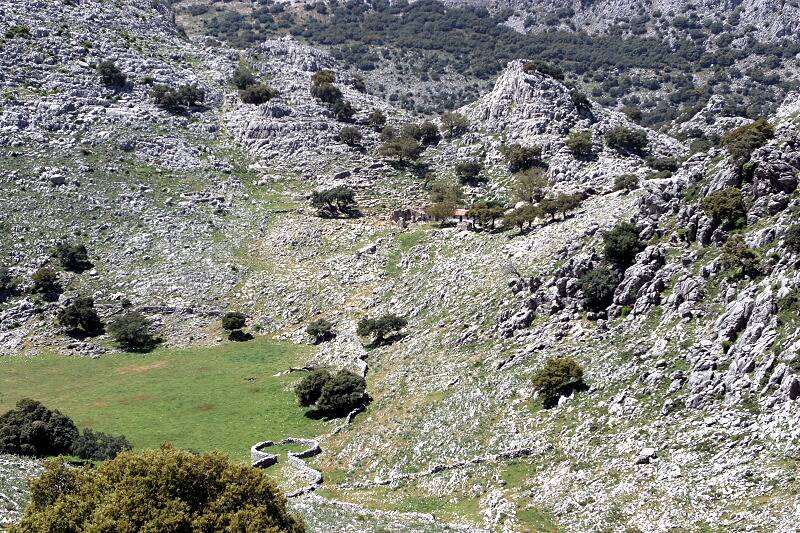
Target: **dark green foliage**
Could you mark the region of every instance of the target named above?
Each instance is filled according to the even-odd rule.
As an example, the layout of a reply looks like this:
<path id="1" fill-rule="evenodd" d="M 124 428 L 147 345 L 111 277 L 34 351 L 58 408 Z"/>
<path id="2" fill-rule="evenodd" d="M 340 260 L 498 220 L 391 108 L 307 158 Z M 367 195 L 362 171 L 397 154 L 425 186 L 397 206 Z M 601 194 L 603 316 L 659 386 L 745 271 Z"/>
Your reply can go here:
<path id="1" fill-rule="evenodd" d="M 82 244 L 61 242 L 57 245 L 52 252 L 52 256 L 57 259 L 65 270 L 78 273 L 81 273 L 91 268 L 92 265 L 88 258 L 88 253 L 86 247 Z"/>
<path id="2" fill-rule="evenodd" d="M 423 145 L 435 145 L 442 139 L 438 129 L 435 124 L 425 119 L 419 126 L 419 136 L 418 141 Z"/>
<path id="3" fill-rule="evenodd" d="M 305 376 L 301 381 L 297 383 L 294 389 L 296 395 L 300 406 L 307 407 L 314 405 L 320 397 L 324 385 L 330 380 L 331 376 L 330 372 L 321 368 L 312 372 Z"/>
<path id="4" fill-rule="evenodd" d="M 617 191 L 623 190 L 630 191 L 637 189 L 639 185 L 639 181 L 636 175 L 630 174 L 623 174 L 615 177 L 614 184 L 614 190 Z"/>
<path id="5" fill-rule="evenodd" d="M 455 112 L 447 112 L 441 115 L 441 128 L 442 134 L 445 138 L 449 139 L 461 136 L 468 131 L 470 126 L 468 118 L 462 114 Z"/>
<path id="6" fill-rule="evenodd" d="M 386 341 L 388 335 L 400 332 L 408 323 L 407 319 L 394 314 L 387 314 L 377 318 L 364 318 L 359 321 L 357 328 L 357 334 L 364 337 L 372 336 L 374 345 L 379 345 Z"/>
<path id="7" fill-rule="evenodd" d="M 624 106 L 621 111 L 632 121 L 639 124 L 642 119 L 642 113 L 641 109 L 635 106 Z"/>
<path id="8" fill-rule="evenodd" d="M 155 342 L 152 331 L 152 326 L 149 320 L 140 313 L 135 311 L 130 311 L 118 316 L 109 323 L 106 329 L 118 345 L 124 349 L 135 351 L 151 349 Z"/>
<path id="9" fill-rule="evenodd" d="M 540 200 L 544 197 L 546 189 L 548 185 L 548 181 L 542 168 L 535 167 L 519 173 L 515 174 L 515 180 L 512 186 L 512 192 L 515 200 L 533 203 Z"/>
<path id="10" fill-rule="evenodd" d="M 513 173 L 524 171 L 536 166 L 542 165 L 541 156 L 541 148 L 537 146 L 531 147 L 523 146 L 519 144 L 513 144 L 511 145 L 503 146 L 501 150 L 507 161 L 509 171 Z"/>
<path id="11" fill-rule="evenodd" d="M 158 450 L 145 450 L 138 453 L 126 452 L 94 468 L 70 468 L 61 461 L 47 461 L 42 476 L 31 482 L 30 503 L 21 521 L 12 528 L 13 533 L 62 533 L 107 531 L 128 532 L 173 532 L 300 533 L 306 531 L 302 519 L 288 512 L 285 498 L 274 483 L 264 471 L 230 460 L 227 455 L 217 452 L 201 454 L 177 449 L 166 443 Z"/>
<path id="12" fill-rule="evenodd" d="M 570 92 L 570 98 L 573 104 L 578 111 L 588 110 L 591 108 L 591 104 L 586 94 L 576 89 L 572 89 Z"/>
<path id="13" fill-rule="evenodd" d="M 366 389 L 366 382 L 364 378 L 346 370 L 342 370 L 329 378 L 323 386 L 316 404 L 318 410 L 331 416 L 344 415 L 356 408 L 363 402 Z"/>
<path id="14" fill-rule="evenodd" d="M 14 296 L 18 293 L 19 281 L 11 272 L 7 267 L 0 267 L 0 303 L 7 301 L 10 297 Z"/>
<path id="15" fill-rule="evenodd" d="M 722 248 L 722 252 L 720 257 L 721 265 L 731 279 L 739 279 L 745 276 L 755 277 L 760 273 L 761 267 L 761 261 L 759 255 L 755 249 L 748 247 L 742 236 L 738 234 L 733 234 L 725 243 Z"/>
<path id="16" fill-rule="evenodd" d="M 723 223 L 726 228 L 736 228 L 743 227 L 746 223 L 746 216 L 747 210 L 745 206 L 741 191 L 732 187 L 712 192 L 703 199 L 703 208 L 706 215 L 718 222 Z"/>
<path id="17" fill-rule="evenodd" d="M 555 357 L 547 360 L 542 368 L 535 373 L 532 380 L 533 387 L 542 397 L 545 406 L 553 406 L 561 395 L 568 395 L 574 390 L 583 388 L 583 382 L 584 370 L 572 357 Z"/>
<path id="18" fill-rule="evenodd" d="M 482 182 L 486 182 L 488 180 L 480 174 L 483 170 L 483 163 L 476 161 L 467 161 L 456 164 L 455 169 L 455 173 L 460 183 L 465 184 L 476 185 Z"/>
<path id="19" fill-rule="evenodd" d="M 188 85 L 182 86 L 178 89 L 164 85 L 159 84 L 154 86 L 151 92 L 151 96 L 156 104 L 160 107 L 166 110 L 174 113 L 179 112 L 186 108 L 191 107 L 203 102 L 205 98 L 205 94 L 204 90 L 195 85 Z"/>
<path id="20" fill-rule="evenodd" d="M 33 285 L 32 292 L 46 295 L 54 293 L 60 290 L 60 288 L 57 273 L 48 267 L 42 267 L 35 272 L 32 277 Z"/>
<path id="21" fill-rule="evenodd" d="M 669 157 L 661 158 L 651 156 L 646 158 L 647 164 L 653 169 L 657 171 L 662 172 L 666 171 L 673 172 L 677 171 L 679 167 L 679 163 L 677 159 L 673 157 Z"/>
<path id="22" fill-rule="evenodd" d="M 800 317 L 800 288 L 795 287 L 789 291 L 786 295 L 780 298 L 777 303 L 779 309 L 782 313 L 791 314 L 792 318 L 796 319 L 796 318 Z"/>
<path id="23" fill-rule="evenodd" d="M 251 85 L 246 88 L 239 91 L 240 98 L 244 103 L 258 105 L 265 103 L 277 96 L 277 92 L 267 85 L 263 83 L 257 83 Z"/>
<path id="24" fill-rule="evenodd" d="M 231 78 L 231 82 L 237 89 L 242 90 L 246 89 L 251 86 L 259 82 L 251 70 L 240 65 L 236 70 Z"/>
<path id="25" fill-rule="evenodd" d="M 601 311 L 608 307 L 613 301 L 613 295 L 618 283 L 617 275 L 610 269 L 606 267 L 600 267 L 589 271 L 579 279 L 579 285 L 583 293 L 586 308 L 593 311 Z"/>
<path id="26" fill-rule="evenodd" d="M 721 144 L 728 150 L 735 164 L 741 166 L 749 160 L 753 151 L 767 143 L 775 134 L 774 129 L 768 121 L 762 118 L 760 118 L 751 124 L 736 128 L 724 134 L 721 140 Z"/>
<path id="27" fill-rule="evenodd" d="M 72 454 L 83 459 L 104 461 L 113 459 L 122 452 L 131 450 L 132 446 L 124 435 L 115 436 L 100 432 L 96 432 L 86 427 L 81 435 L 77 436 L 73 442 L 71 450 Z"/>
<path id="28" fill-rule="evenodd" d="M 376 131 L 381 131 L 385 125 L 387 120 L 385 114 L 379 110 L 375 110 L 369 115 L 368 120 L 368 125 Z"/>
<path id="29" fill-rule="evenodd" d="M 784 243 L 787 249 L 795 253 L 800 252 L 800 224 L 793 224 L 787 228 L 784 237 Z M 2 286 L 0 281 L 0 292 L 2 292 Z M 2 279 L 2 274 L 0 274 L 0 280 Z"/>
<path id="30" fill-rule="evenodd" d="M 0 416 L 0 453 L 15 454 L 32 456 L 65 455 L 70 453 L 72 444 L 78 434 L 78 430 L 73 421 L 58 411 L 51 411 L 39 402 L 29 399 L 21 399 L 16 403 L 16 408 Z"/>
<path id="31" fill-rule="evenodd" d="M 334 104 L 334 103 L 342 100 L 342 93 L 337 87 L 330 83 L 322 83 L 320 84 L 315 84 L 311 86 L 311 95 L 326 104 Z"/>
<path id="32" fill-rule="evenodd" d="M 604 252 L 606 259 L 622 267 L 626 267 L 632 263 L 637 253 L 643 248 L 643 244 L 640 239 L 638 230 L 634 224 L 622 221 L 618 223 L 615 227 L 603 236 L 604 248 Z"/>
<path id="33" fill-rule="evenodd" d="M 246 326 L 247 316 L 240 312 L 227 312 L 222 316 L 221 321 L 222 326 L 225 330 L 230 331 L 240 330 Z"/>
<path id="34" fill-rule="evenodd" d="M 493 229 L 495 225 L 495 221 L 503 216 L 506 209 L 503 203 L 492 200 L 481 200 L 474 203 L 467 212 L 466 216 L 478 222 L 483 227 L 489 226 Z"/>
<path id="35" fill-rule="evenodd" d="M 340 99 L 332 104 L 330 107 L 336 119 L 343 122 L 351 122 L 353 117 L 355 113 L 355 110 L 352 105 L 348 102 L 342 99 Z"/>
<path id="36" fill-rule="evenodd" d="M 97 67 L 97 71 L 104 85 L 115 88 L 124 87 L 127 81 L 126 75 L 119 69 L 113 61 L 109 60 L 104 60 L 99 63 Z"/>
<path id="37" fill-rule="evenodd" d="M 347 214 L 356 204 L 355 193 L 351 188 L 344 186 L 338 186 L 331 189 L 320 191 L 313 191 L 311 198 L 311 205 L 329 215 L 333 215 L 339 213 Z"/>
<path id="38" fill-rule="evenodd" d="M 605 138 L 607 145 L 612 148 L 625 152 L 636 153 L 641 153 L 647 147 L 648 143 L 647 135 L 644 131 L 627 128 L 623 126 L 619 126 L 611 129 L 606 133 Z"/>
<path id="39" fill-rule="evenodd" d="M 537 206 L 530 204 L 525 205 L 515 209 L 504 217 L 504 224 L 511 226 L 515 226 L 522 230 L 524 226 L 530 227 L 536 219 L 542 216 L 541 210 Z"/>
<path id="40" fill-rule="evenodd" d="M 357 128 L 350 126 L 344 126 L 339 132 L 338 138 L 340 142 L 352 147 L 359 145 L 362 140 L 362 136 L 361 132 Z"/>
<path id="41" fill-rule="evenodd" d="M 588 157 L 592 155 L 593 139 L 592 132 L 589 130 L 581 132 L 575 131 L 571 131 L 566 141 L 566 145 L 573 154 L 578 157 Z"/>
<path id="42" fill-rule="evenodd" d="M 65 328 L 71 333 L 92 336 L 100 334 L 103 328 L 103 324 L 94 308 L 94 302 L 92 298 L 86 297 L 78 297 L 58 311 L 57 320 L 60 325 Z"/>
<path id="43" fill-rule="evenodd" d="M 335 83 L 337 78 L 336 73 L 332 71 L 327 69 L 323 69 L 316 72 L 312 75 L 311 82 L 312 86 L 316 86 L 324 84 L 331 84 Z"/>
<path id="44" fill-rule="evenodd" d="M 306 329 L 306 333 L 313 338 L 315 343 L 323 342 L 334 337 L 333 326 L 328 320 L 321 319 L 310 322 Z"/>
<path id="45" fill-rule="evenodd" d="M 430 196 L 431 204 L 426 209 L 426 214 L 434 219 L 441 220 L 443 225 L 453 214 L 455 209 L 461 207 L 464 203 L 464 194 L 463 187 L 459 184 L 453 184 L 442 181 L 437 181 L 432 184 Z"/>
<path id="46" fill-rule="evenodd" d="M 6 39 L 16 39 L 18 38 L 29 39 L 31 36 L 29 27 L 26 25 L 13 25 L 8 28 L 4 34 Z"/>
<path id="47" fill-rule="evenodd" d="M 344 122 L 350 122 L 355 113 L 355 110 L 350 103 L 344 100 L 342 93 L 333 83 L 336 81 L 336 75 L 333 71 L 327 70 L 320 70 L 312 76 L 310 89 L 312 96 L 318 99 L 329 107 L 337 119 Z"/>
<path id="48" fill-rule="evenodd" d="M 403 164 L 411 160 L 417 159 L 423 151 L 423 148 L 418 141 L 412 138 L 403 136 L 394 138 L 388 140 L 380 147 L 379 152 L 382 156 L 396 159 L 398 163 Z"/>
<path id="49" fill-rule="evenodd" d="M 558 80 L 563 81 L 564 77 L 563 71 L 559 68 L 551 64 L 541 61 L 535 60 L 525 63 L 523 70 L 528 73 L 532 73 L 537 72 L 551 77 Z"/>

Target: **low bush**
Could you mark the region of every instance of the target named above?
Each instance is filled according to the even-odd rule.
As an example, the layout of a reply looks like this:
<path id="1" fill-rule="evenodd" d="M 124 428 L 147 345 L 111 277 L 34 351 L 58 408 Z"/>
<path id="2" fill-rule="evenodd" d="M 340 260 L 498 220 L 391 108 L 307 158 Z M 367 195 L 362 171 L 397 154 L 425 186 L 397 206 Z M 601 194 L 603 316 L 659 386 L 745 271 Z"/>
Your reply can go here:
<path id="1" fill-rule="evenodd" d="M 534 167 L 542 165 L 541 156 L 541 148 L 537 146 L 529 147 L 518 144 L 503 146 L 501 150 L 506 159 L 509 171 L 513 173 L 524 171 Z"/>
<path id="2" fill-rule="evenodd" d="M 339 213 L 348 214 L 356 204 L 355 193 L 351 188 L 344 186 L 338 186 L 334 188 L 321 191 L 313 191 L 311 198 L 311 205 L 317 209 L 329 215 L 333 215 Z"/>
<path id="3" fill-rule="evenodd" d="M 616 176 L 614 182 L 614 190 L 617 191 L 623 190 L 630 191 L 637 189 L 639 186 L 639 180 L 637 176 L 632 174 L 625 174 Z"/>
<path id="4" fill-rule="evenodd" d="M 800 251 L 800 224 L 793 224 L 787 228 L 784 237 L 784 244 L 788 250 L 796 253 Z M 0 281 L 0 292 L 2 292 L 2 281 Z M 0 280 L 2 279 L 2 275 L 0 273 Z"/>
<path id="5" fill-rule="evenodd" d="M 322 319 L 318 319 L 313 321 L 307 326 L 306 333 L 311 336 L 315 343 L 323 342 L 334 337 L 333 326 L 328 320 Z"/>
<path id="6" fill-rule="evenodd" d="M 125 436 L 115 436 L 100 432 L 95 432 L 87 427 L 73 442 L 71 450 L 72 454 L 86 460 L 93 460 L 104 461 L 113 459 L 122 452 L 131 450 L 132 446 Z"/>
<path id="7" fill-rule="evenodd" d="M 225 330 L 230 331 L 240 330 L 246 326 L 246 322 L 247 316 L 240 312 L 227 312 L 222 316 L 221 321 L 221 325 Z"/>
<path id="8" fill-rule="evenodd" d="M 571 131 L 565 143 L 567 147 L 576 157 L 588 157 L 592 155 L 593 139 L 592 133 L 589 129 L 585 131 Z"/>
<path id="9" fill-rule="evenodd" d="M 380 345 L 386 341 L 388 335 L 398 333 L 409 323 L 406 319 L 395 314 L 390 313 L 377 318 L 364 318 L 360 320 L 357 326 L 357 334 L 363 337 L 367 337 L 372 336 L 374 345 Z"/>
<path id="10" fill-rule="evenodd" d="M 353 147 L 357 146 L 361 143 L 362 139 L 362 135 L 360 131 L 356 128 L 351 126 L 344 126 L 339 132 L 338 137 L 339 141 L 349 146 Z"/>
<path id="11" fill-rule="evenodd" d="M 603 236 L 604 248 L 604 254 L 607 260 L 622 267 L 626 267 L 632 263 L 637 253 L 643 248 L 643 244 L 640 239 L 638 230 L 634 224 L 622 221 L 618 223 L 615 227 Z"/>
<path id="12" fill-rule="evenodd" d="M 610 147 L 624 152 L 637 153 L 642 153 L 648 144 L 647 134 L 641 130 L 628 128 L 621 126 L 610 129 L 605 136 L 606 144 Z"/>
<path id="13" fill-rule="evenodd" d="M 84 244 L 62 242 L 57 245 L 52 252 L 52 256 L 57 259 L 65 270 L 78 273 L 81 273 L 89 269 L 93 266 L 88 257 L 88 252 Z"/>
<path id="14" fill-rule="evenodd" d="M 17 295 L 19 288 L 19 281 L 7 267 L 0 267 L 0 303 L 3 303 L 11 297 Z"/>
<path id="15" fill-rule="evenodd" d="M 384 113 L 380 110 L 376 110 L 371 112 L 368 118 L 368 124 L 373 130 L 378 131 L 382 130 L 386 124 L 387 119 Z"/>
<path id="16" fill-rule="evenodd" d="M 366 382 L 364 378 L 346 370 L 343 370 L 330 377 L 323 386 L 316 404 L 318 410 L 331 416 L 344 415 L 356 408 L 363 402 L 366 389 Z"/>
<path id="17" fill-rule="evenodd" d="M 745 276 L 755 277 L 760 274 L 761 266 L 761 262 L 760 257 L 757 251 L 747 245 L 742 236 L 738 234 L 734 234 L 726 241 L 722 248 L 720 259 L 722 267 L 726 271 L 729 278 L 734 279 L 739 279 Z"/>
<path id="18" fill-rule="evenodd" d="M 46 295 L 52 294 L 58 292 L 60 288 L 58 277 L 55 271 L 48 267 L 41 267 L 33 274 L 32 278 L 33 284 L 31 292 Z"/>
<path id="19" fill-rule="evenodd" d="M 239 94 L 242 101 L 247 104 L 259 105 L 267 102 L 276 97 L 278 93 L 266 84 L 262 83 L 257 83 L 239 91 Z"/>
<path id="20" fill-rule="evenodd" d="M 747 210 L 741 192 L 738 188 L 732 187 L 712 192 L 704 198 L 702 203 L 704 211 L 710 218 L 724 225 L 727 229 L 744 227 L 746 223 L 746 218 Z"/>
<path id="21" fill-rule="evenodd" d="M 126 86 L 127 81 L 127 77 L 116 65 L 112 60 L 105 60 L 98 63 L 97 70 L 103 84 L 109 87 L 117 88 Z"/>
<path id="22" fill-rule="evenodd" d="M 546 407 L 553 406 L 561 395 L 569 395 L 575 390 L 581 390 L 584 386 L 584 370 L 573 358 L 566 356 L 550 358 L 546 361 L 543 367 L 534 374 L 532 381 L 533 388 L 540 394 Z"/>
<path id="23" fill-rule="evenodd" d="M 78 429 L 70 418 L 57 411 L 51 411 L 39 402 L 29 399 L 21 399 L 16 403 L 16 408 L 0 416 L 0 453 L 34 456 L 65 455 L 69 454 L 73 443 L 78 434 Z"/>
<path id="24" fill-rule="evenodd" d="M 613 295 L 618 283 L 618 277 L 612 270 L 606 267 L 600 267 L 589 271 L 579 279 L 579 286 L 583 292 L 585 307 L 592 311 L 600 311 L 606 309 L 613 301 Z"/>
<path id="25" fill-rule="evenodd" d="M 526 73 L 533 73 L 537 72 L 551 77 L 562 82 L 564 79 L 564 75 L 562 70 L 558 67 L 549 63 L 543 62 L 544 61 L 533 60 L 524 64 L 523 69 Z"/>
<path id="26" fill-rule="evenodd" d="M 303 407 L 309 407 L 315 404 L 319 398 L 325 384 L 331 377 L 329 370 L 320 369 L 309 373 L 295 385 L 294 392 L 298 399 L 299 405 Z"/>
<path id="27" fill-rule="evenodd" d="M 57 320 L 59 324 L 73 334 L 78 334 L 92 336 L 102 333 L 103 328 L 103 324 L 94 308 L 94 302 L 92 298 L 86 297 L 78 297 L 58 311 Z"/>
<path id="28" fill-rule="evenodd" d="M 774 129 L 770 123 L 764 119 L 760 118 L 751 124 L 733 129 L 724 134 L 721 139 L 721 143 L 727 150 L 731 156 L 735 164 L 740 166 L 749 160 L 753 151 L 765 144 L 774 137 L 775 133 Z"/>
<path id="29" fill-rule="evenodd" d="M 447 112 L 441 115 L 441 130 L 444 137 L 449 139 L 461 136 L 469 130 L 470 123 L 468 119 L 465 115 L 455 112 Z"/>
<path id="30" fill-rule="evenodd" d="M 152 325 L 148 319 L 140 313 L 135 311 L 128 311 L 112 320 L 106 328 L 108 332 L 118 345 L 124 349 L 133 351 L 146 350 L 152 348 L 156 342 L 152 330 Z"/>
<path id="31" fill-rule="evenodd" d="M 484 168 L 482 163 L 478 161 L 467 161 L 456 164 L 454 170 L 460 184 L 476 185 L 482 182 L 486 182 L 487 178 L 480 175 Z"/>

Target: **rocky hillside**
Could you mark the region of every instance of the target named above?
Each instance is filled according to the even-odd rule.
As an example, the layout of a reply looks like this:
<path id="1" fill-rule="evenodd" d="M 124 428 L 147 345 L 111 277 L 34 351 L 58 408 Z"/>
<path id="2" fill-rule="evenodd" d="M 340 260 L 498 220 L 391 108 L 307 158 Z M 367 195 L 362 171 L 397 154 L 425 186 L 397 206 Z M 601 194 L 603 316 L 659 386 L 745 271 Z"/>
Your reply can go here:
<path id="1" fill-rule="evenodd" d="M 131 305 L 154 320 L 168 345 L 212 344 L 221 341 L 218 316 L 227 309 L 243 310 L 260 331 L 304 343 L 307 322 L 324 317 L 333 323 L 338 336 L 320 345 L 309 364 L 366 371 L 371 404 L 349 424 L 320 438 L 322 453 L 306 462 L 324 474 L 321 487 L 292 501 L 316 531 L 543 531 L 793 529 L 798 510 L 797 462 L 800 329 L 797 322 L 797 181 L 800 170 L 800 95 L 790 95 L 775 116 L 718 144 L 696 145 L 642 127 L 523 61 L 511 61 L 487 93 L 459 110 L 470 122 L 465 133 L 426 147 L 414 166 L 383 158 L 378 135 L 365 121 L 377 109 L 398 127 L 411 117 L 367 88 L 332 55 L 285 38 L 258 42 L 245 51 L 181 36 L 168 7 L 148 0 L 84 1 L 57 5 L 1 0 L 0 197 L 0 260 L 21 283 L 20 292 L 0 305 L 0 354 L 10 356 L 54 350 L 65 354 L 114 357 L 109 338 L 74 340 L 54 323 L 58 309 L 77 295 L 92 296 L 104 319 Z M 547 195 L 579 192 L 583 203 L 567 213 L 538 218 L 529 226 L 391 222 L 397 210 L 423 208 L 429 201 L 425 173 L 454 184 L 456 163 L 481 162 L 486 182 L 466 186 L 464 204 L 492 198 L 511 209 L 514 180 L 504 153 L 513 144 L 539 148 Z M 585 385 L 544 408 L 531 379 L 549 358 L 570 355 L 583 367 Z M 337 140 L 345 123 L 309 92 L 312 75 L 322 68 L 336 72 L 336 86 L 355 111 L 351 124 L 364 136 L 355 148 Z M 358 319 L 386 312 L 402 314 L 410 321 L 404 336 L 391 345 L 366 348 L 355 332 Z M 308 203 L 310 192 L 335 185 L 353 187 L 361 217 L 323 218 Z M 93 267 L 80 274 L 65 272 L 49 257 L 52 244 L 65 239 L 86 244 Z M 689 122 L 702 138 L 754 123 L 745 117 L 719 117 L 714 99 Z M 245 104 L 230 79 L 244 66 L 278 94 L 263 104 Z M 206 98 L 176 111 L 157 104 L 152 89 L 160 85 L 201 87 Z M 604 237 L 621 222 L 631 222 L 637 234 L 631 257 L 614 263 L 606 252 Z M 32 274 L 45 263 L 55 267 L 63 292 L 51 301 L 29 294 Z M 589 302 L 585 274 L 606 271 L 613 284 L 601 308 Z M 127 77 L 124 87 L 107 87 L 96 68 L 111 59 Z M 608 139 L 615 129 L 645 137 L 638 149 L 626 150 Z M 569 136 L 589 133 L 589 145 L 576 154 Z M 0 466 L 7 471 L 36 471 L 9 459 Z M 9 512 L 16 510 L 20 483 L 15 482 Z"/>

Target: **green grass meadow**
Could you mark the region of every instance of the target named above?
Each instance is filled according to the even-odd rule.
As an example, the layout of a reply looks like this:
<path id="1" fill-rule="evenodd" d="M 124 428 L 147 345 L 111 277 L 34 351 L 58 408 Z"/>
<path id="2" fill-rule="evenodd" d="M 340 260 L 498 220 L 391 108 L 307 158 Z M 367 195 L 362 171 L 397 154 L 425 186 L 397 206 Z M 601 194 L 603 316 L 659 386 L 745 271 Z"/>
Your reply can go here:
<path id="1" fill-rule="evenodd" d="M 147 354 L 116 354 L 94 359 L 53 355 L 0 357 L 0 413 L 10 410 L 20 398 L 31 397 L 72 417 L 76 425 L 114 434 L 125 434 L 135 448 L 156 447 L 167 440 L 180 447 L 204 451 L 218 448 L 238 460 L 247 460 L 251 444 L 261 440 L 277 440 L 288 436 L 309 437 L 322 432 L 324 423 L 305 417 L 291 389 L 300 376 L 296 374 L 274 376 L 292 366 L 300 366 L 308 354 L 308 348 L 265 338 L 257 338 L 249 342 L 224 344 L 206 348 L 178 349 L 159 349 Z"/>

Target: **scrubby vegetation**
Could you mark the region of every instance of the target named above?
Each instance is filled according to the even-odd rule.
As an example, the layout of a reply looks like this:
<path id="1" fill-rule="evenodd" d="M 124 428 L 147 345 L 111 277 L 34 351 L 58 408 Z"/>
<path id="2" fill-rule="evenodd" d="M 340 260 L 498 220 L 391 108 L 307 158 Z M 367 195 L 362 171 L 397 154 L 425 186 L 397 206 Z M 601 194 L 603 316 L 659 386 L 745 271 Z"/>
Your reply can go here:
<path id="1" fill-rule="evenodd" d="M 305 532 L 302 520 L 287 511 L 285 498 L 263 471 L 235 463 L 222 453 L 196 454 L 166 445 L 159 449 L 124 453 L 96 468 L 71 468 L 58 461 L 49 461 L 42 476 L 31 483 L 31 502 L 21 522 L 12 528 L 13 533 L 30 533 L 48 531 L 96 531 L 107 529 L 111 523 L 115 531 L 180 531 Z"/>
<path id="2" fill-rule="evenodd" d="M 103 325 L 101 320 L 94 308 L 94 302 L 92 298 L 82 297 L 78 297 L 59 310 L 57 317 L 58 323 L 63 327 L 71 334 L 91 336 L 97 335 L 101 333 L 103 329 Z"/>
<path id="3" fill-rule="evenodd" d="M 637 253 L 644 247 L 639 237 L 639 232 L 635 225 L 629 222 L 623 222 L 618 223 L 614 228 L 603 236 L 604 252 L 605 257 L 611 262 L 624 268 L 632 263 Z"/>
<path id="4" fill-rule="evenodd" d="M 72 451 L 72 445 L 79 433 L 77 428 L 71 419 L 58 411 L 51 411 L 39 402 L 29 399 L 21 399 L 16 403 L 16 408 L 0 416 L 0 453 L 36 456 L 67 455 Z"/>
<path id="5" fill-rule="evenodd" d="M 333 325 L 328 320 L 322 319 L 318 319 L 311 322 L 306 328 L 306 332 L 317 344 L 333 338 L 335 335 L 333 331 Z"/>
<path id="6" fill-rule="evenodd" d="M 703 209 L 707 216 L 728 228 L 738 228 L 743 227 L 746 223 L 746 209 L 742 195 L 741 190 L 732 187 L 712 192 L 703 199 Z"/>
<path id="7" fill-rule="evenodd" d="M 738 234 L 734 234 L 729 237 L 722 248 L 720 259 L 722 267 L 727 272 L 729 277 L 733 279 L 737 279 L 747 276 L 754 277 L 760 273 L 761 265 L 761 260 L 757 251 L 747 245 L 742 236 Z"/>
<path id="8" fill-rule="evenodd" d="M 441 115 L 441 126 L 442 134 L 444 137 L 449 139 L 461 136 L 469 130 L 469 121 L 465 115 L 455 112 L 447 112 Z"/>
<path id="9" fill-rule="evenodd" d="M 537 146 L 530 147 L 517 144 L 502 147 L 502 153 L 506 159 L 509 171 L 513 173 L 524 171 L 543 164 L 541 160 L 541 148 Z"/>
<path id="10" fill-rule="evenodd" d="M 136 311 L 128 311 L 111 320 L 106 329 L 115 341 L 121 348 L 132 351 L 138 351 L 151 349 L 156 344 L 157 340 L 153 335 L 151 323 L 145 316 Z"/>
<path id="11" fill-rule="evenodd" d="M 102 83 L 108 87 L 117 88 L 124 87 L 127 82 L 127 77 L 116 65 L 112 60 L 105 60 L 98 63 L 97 70 L 99 76 L 100 76 Z"/>
<path id="12" fill-rule="evenodd" d="M 366 389 L 366 382 L 363 378 L 345 370 L 332 374 L 326 370 L 322 369 L 310 373 L 296 385 L 295 390 L 299 404 L 304 407 L 314 407 L 318 412 L 330 416 L 342 416 L 355 408 L 363 402 Z"/>
<path id="13" fill-rule="evenodd" d="M 335 216 L 339 214 L 349 215 L 353 213 L 353 209 L 356 204 L 355 193 L 351 188 L 344 186 L 338 186 L 331 189 L 313 192 L 311 198 L 311 205 L 322 213 L 327 216 Z"/>
<path id="14" fill-rule="evenodd" d="M 585 371 L 573 358 L 565 356 L 548 359 L 542 368 L 535 373 L 532 380 L 533 387 L 540 395 L 546 407 L 554 406 L 560 396 L 569 394 L 584 387 L 583 377 Z"/>
<path id="15" fill-rule="evenodd" d="M 760 118 L 751 124 L 734 129 L 726 133 L 721 139 L 721 143 L 727 150 L 736 164 L 740 166 L 748 161 L 753 151 L 760 147 L 773 138 L 775 134 L 774 129 L 768 121 L 762 118 Z"/>
<path id="16" fill-rule="evenodd" d="M 63 242 L 57 245 L 52 252 L 52 256 L 57 259 L 65 270 L 73 272 L 80 273 L 91 268 L 92 265 L 88 258 L 88 251 L 84 244 Z"/>
<path id="17" fill-rule="evenodd" d="M 606 144 L 610 147 L 625 152 L 640 154 L 644 151 L 648 144 L 647 134 L 642 130 L 626 128 L 622 126 L 618 126 L 609 130 L 605 136 Z"/>
<path id="18" fill-rule="evenodd" d="M 12 274 L 11 270 L 6 267 L 0 267 L 0 303 L 2 303 L 18 293 L 19 289 L 19 279 Z"/>
<path id="19" fill-rule="evenodd" d="M 32 292 L 40 294 L 47 298 L 57 292 L 61 289 L 57 273 L 53 269 L 46 267 L 39 268 L 32 276 L 33 285 L 32 286 Z"/>
<path id="20" fill-rule="evenodd" d="M 624 174 L 615 177 L 614 182 L 614 190 L 617 191 L 623 190 L 627 191 L 631 191 L 637 189 L 639 184 L 638 177 L 632 174 Z"/>
<path id="21" fill-rule="evenodd" d="M 566 144 L 570 151 L 576 156 L 585 158 L 592 155 L 593 141 L 592 132 L 588 130 L 586 131 L 571 131 L 567 138 Z"/>
<path id="22" fill-rule="evenodd" d="M 456 175 L 459 181 L 462 185 L 472 185 L 474 186 L 487 181 L 486 177 L 481 175 L 484 167 L 482 163 L 478 161 L 465 161 L 457 164 L 454 169 Z"/>
<path id="23" fill-rule="evenodd" d="M 397 334 L 409 323 L 406 319 L 395 314 L 389 313 L 377 318 L 364 318 L 359 321 L 357 327 L 357 334 L 363 337 L 373 337 L 373 345 L 381 345 L 389 340 L 388 336 Z"/>
<path id="24" fill-rule="evenodd" d="M 196 85 L 185 85 L 178 88 L 172 87 L 165 85 L 155 85 L 151 91 L 151 95 L 156 105 L 172 113 L 178 113 L 195 106 L 205 101 L 205 91 Z"/>
<path id="25" fill-rule="evenodd" d="M 584 296 L 584 302 L 587 309 L 594 311 L 601 311 L 608 307 L 612 302 L 614 292 L 618 284 L 618 277 L 616 273 L 607 267 L 600 267 L 589 271 L 579 279 L 579 285 Z"/>

